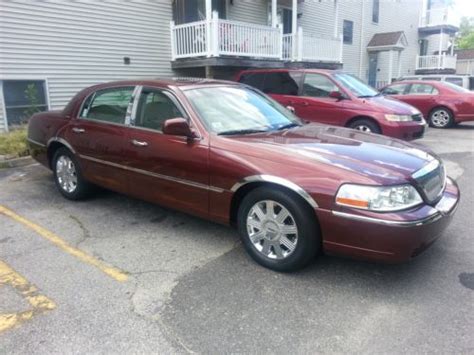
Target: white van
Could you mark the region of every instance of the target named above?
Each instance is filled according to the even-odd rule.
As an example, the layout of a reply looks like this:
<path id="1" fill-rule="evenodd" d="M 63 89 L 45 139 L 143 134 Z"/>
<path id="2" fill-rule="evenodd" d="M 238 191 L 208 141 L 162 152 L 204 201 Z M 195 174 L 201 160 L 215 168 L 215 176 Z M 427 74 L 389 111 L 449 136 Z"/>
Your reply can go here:
<path id="1" fill-rule="evenodd" d="M 419 75 L 405 76 L 397 80 L 399 81 L 406 80 L 424 80 L 445 81 L 463 87 L 469 90 L 474 91 L 474 77 L 467 75 L 432 74 L 427 75 Z"/>

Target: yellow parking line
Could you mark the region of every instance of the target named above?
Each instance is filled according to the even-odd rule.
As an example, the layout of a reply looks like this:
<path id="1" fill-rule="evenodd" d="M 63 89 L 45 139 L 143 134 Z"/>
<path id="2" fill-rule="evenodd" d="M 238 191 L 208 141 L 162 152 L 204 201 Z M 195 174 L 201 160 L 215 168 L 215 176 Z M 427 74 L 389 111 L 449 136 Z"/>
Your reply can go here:
<path id="1" fill-rule="evenodd" d="M 33 230 L 47 240 L 51 242 L 64 251 L 76 257 L 81 261 L 96 267 L 109 276 L 118 281 L 126 281 L 128 278 L 127 274 L 121 270 L 117 268 L 109 266 L 90 255 L 72 246 L 55 234 L 17 214 L 6 207 L 0 205 L 0 213 L 5 215 Z"/>
<path id="2" fill-rule="evenodd" d="M 30 319 L 35 315 L 54 309 L 57 306 L 50 299 L 45 296 L 38 294 L 38 291 L 35 286 L 31 285 L 25 278 L 17 273 L 5 263 L 0 260 L 0 285 L 8 285 L 13 288 L 30 303 L 33 309 L 16 313 L 0 314 L 0 333 L 6 330 L 19 325 L 19 324 Z"/>

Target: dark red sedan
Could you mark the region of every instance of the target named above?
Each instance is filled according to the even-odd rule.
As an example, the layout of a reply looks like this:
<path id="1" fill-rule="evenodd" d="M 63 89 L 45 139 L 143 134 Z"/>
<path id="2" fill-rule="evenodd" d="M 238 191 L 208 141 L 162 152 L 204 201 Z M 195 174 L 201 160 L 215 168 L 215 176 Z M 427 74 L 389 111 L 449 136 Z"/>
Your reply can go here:
<path id="1" fill-rule="evenodd" d="M 275 270 L 285 271 L 298 269 L 308 264 L 319 251 L 374 260 L 398 262 L 414 257 L 432 243 L 448 225 L 458 203 L 459 191 L 454 181 L 446 177 L 442 161 L 433 153 L 401 141 L 349 129 L 315 124 L 304 124 L 289 111 L 259 91 L 240 84 L 215 81 L 124 81 L 90 87 L 78 93 L 62 111 L 39 113 L 30 119 L 28 138 L 33 157 L 53 171 L 57 188 L 67 199 L 76 200 L 86 197 L 93 184 L 214 221 L 237 226 L 246 249 L 257 262 Z"/>
<path id="2" fill-rule="evenodd" d="M 383 95 L 392 97 L 409 104 L 420 110 L 427 119 L 431 127 L 438 128 L 446 128 L 461 122 L 474 121 L 474 92 L 470 91 L 452 83 L 446 82 L 415 80 L 406 80 L 408 81 L 397 82 L 387 86 L 380 91 Z"/>

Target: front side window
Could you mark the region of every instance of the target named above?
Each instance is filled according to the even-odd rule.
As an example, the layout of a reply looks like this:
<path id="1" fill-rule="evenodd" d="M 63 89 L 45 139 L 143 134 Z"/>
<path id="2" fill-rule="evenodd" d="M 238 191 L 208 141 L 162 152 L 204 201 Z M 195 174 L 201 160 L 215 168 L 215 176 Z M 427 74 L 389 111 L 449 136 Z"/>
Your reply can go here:
<path id="1" fill-rule="evenodd" d="M 255 132 L 275 130 L 294 125 L 301 125 L 300 121 L 290 112 L 271 99 L 249 88 L 220 86 L 214 87 L 200 88 L 185 90 L 184 93 L 209 131 L 219 134 L 228 134 L 251 133 Z"/>
<path id="2" fill-rule="evenodd" d="M 298 95 L 299 83 L 301 78 L 301 74 L 297 72 L 287 71 L 289 72 L 270 72 L 265 75 L 265 77 L 262 91 L 269 94 L 290 95 Z"/>
<path id="3" fill-rule="evenodd" d="M 128 107 L 131 101 L 134 87 L 126 87 L 122 88 L 115 88 L 100 90 L 96 92 L 85 101 L 80 117 L 88 119 L 113 123 L 124 124 Z"/>
<path id="4" fill-rule="evenodd" d="M 386 95 L 402 95 L 404 92 L 406 88 L 407 84 L 397 84 L 395 85 L 394 85 L 384 88 L 382 92 Z"/>
<path id="5" fill-rule="evenodd" d="M 353 42 L 353 21 L 344 20 L 343 23 L 343 43 L 346 44 L 352 44 Z"/>
<path id="6" fill-rule="evenodd" d="M 48 110 L 46 95 L 46 85 L 44 80 L 3 80 L 3 87 L 4 101 L 6 112 L 6 116 L 8 121 L 8 125 L 18 125 L 26 123 L 31 116 L 35 113 Z"/>
<path id="7" fill-rule="evenodd" d="M 303 88 L 303 96 L 316 97 L 328 97 L 330 92 L 339 91 L 339 89 L 330 79 L 323 75 L 319 74 L 306 74 L 305 76 Z"/>
<path id="8" fill-rule="evenodd" d="M 172 118 L 183 117 L 183 115 L 173 101 L 164 93 L 158 90 L 144 88 L 141 93 L 137 108 L 135 120 L 135 126 L 145 128 L 161 131 L 164 120 L 165 121 Z"/>
<path id="9" fill-rule="evenodd" d="M 372 19 L 372 20 L 374 23 L 378 23 L 379 21 L 380 2 L 380 0 L 373 0 Z"/>

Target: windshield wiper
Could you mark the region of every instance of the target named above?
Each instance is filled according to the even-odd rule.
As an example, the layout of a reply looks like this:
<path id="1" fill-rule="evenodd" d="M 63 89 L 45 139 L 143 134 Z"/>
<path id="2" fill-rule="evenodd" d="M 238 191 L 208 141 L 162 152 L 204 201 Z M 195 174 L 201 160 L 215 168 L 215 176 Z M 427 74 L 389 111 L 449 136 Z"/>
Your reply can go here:
<path id="1" fill-rule="evenodd" d="M 301 125 L 301 124 L 293 122 L 288 124 L 287 124 L 277 128 L 277 130 L 282 130 L 291 128 L 296 127 L 300 127 Z"/>
<path id="2" fill-rule="evenodd" d="M 218 135 L 231 135 L 248 134 L 257 133 L 268 132 L 268 130 L 260 129 L 242 129 L 238 130 L 231 130 L 218 133 Z"/>

